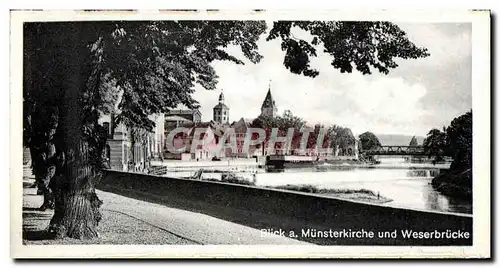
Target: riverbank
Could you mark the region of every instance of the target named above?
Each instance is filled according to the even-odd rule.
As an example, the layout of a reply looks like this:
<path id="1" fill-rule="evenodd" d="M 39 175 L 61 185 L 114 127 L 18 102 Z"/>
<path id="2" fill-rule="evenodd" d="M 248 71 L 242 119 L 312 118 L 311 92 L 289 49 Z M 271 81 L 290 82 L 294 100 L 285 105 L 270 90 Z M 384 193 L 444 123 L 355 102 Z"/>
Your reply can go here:
<path id="1" fill-rule="evenodd" d="M 296 185 L 286 184 L 288 185 L 283 185 L 271 187 L 270 188 L 282 189 L 286 190 L 302 192 L 311 193 L 328 196 L 335 197 L 357 201 L 369 202 L 371 203 L 380 204 L 390 202 L 393 200 L 382 196 L 378 192 L 377 194 L 370 190 L 364 189 L 329 189 L 319 188 L 313 185 L 306 185 L 308 184 L 300 185 Z"/>
<path id="2" fill-rule="evenodd" d="M 209 168 L 192 168 L 175 169 L 163 167 L 170 171 L 156 175 L 173 178 L 189 178 L 201 169 L 203 169 L 202 179 L 206 181 L 216 181 L 263 187 L 285 185 L 289 184 L 296 185 L 308 184 L 327 189 L 349 189 L 354 190 L 367 189 L 393 200 L 382 204 L 395 207 L 412 208 L 432 211 L 466 213 L 464 214 L 472 214 L 472 201 L 443 194 L 430 184 L 432 179 L 440 174 L 448 171 L 449 167 L 446 163 L 434 165 L 427 163 L 409 163 L 399 156 L 391 158 L 381 158 L 382 162 L 380 165 L 362 165 L 360 160 L 355 166 L 354 162 L 348 163 L 344 161 L 333 164 L 319 164 L 314 167 L 294 168 L 238 168 L 227 166 L 221 166 Z M 336 197 L 374 203 L 379 201 L 370 196 L 351 194 L 343 194 L 337 193 Z M 223 174 L 233 173 L 237 178 L 225 178 L 228 180 L 221 180 Z"/>
<path id="3" fill-rule="evenodd" d="M 472 201 L 472 169 L 468 169 L 461 172 L 447 172 L 440 175 L 434 178 L 431 183 L 434 188 L 438 191 L 445 195 Z"/>
<path id="4" fill-rule="evenodd" d="M 296 234 L 302 234 L 302 230 L 349 230 L 372 230 L 376 232 L 391 232 L 395 230 L 441 231 L 453 229 L 471 232 L 472 224 L 472 216 L 447 213 L 437 213 L 429 211 L 409 209 L 351 201 L 346 199 L 323 196 L 315 194 L 270 188 L 239 185 L 228 183 L 218 183 L 200 180 L 168 178 L 127 172 L 107 171 L 97 188 L 150 202 L 156 201 L 170 207 L 178 206 L 178 209 L 190 210 L 221 219 L 248 226 L 258 230 L 267 229 L 292 231 Z M 299 235 L 296 239 L 316 244 L 329 245 L 471 245 L 473 239 L 441 239 L 437 240 L 411 239 L 399 236 L 391 239 L 370 238 L 332 237 Z M 215 230 L 228 233 L 227 228 L 218 225 Z M 147 212 L 133 207 L 128 208 L 137 213 Z M 241 237 L 233 233 L 232 237 Z M 168 218 L 173 217 L 168 213 Z"/>
<path id="5" fill-rule="evenodd" d="M 341 198 L 356 201 L 360 201 L 379 204 L 391 202 L 392 200 L 370 190 L 364 189 L 329 189 L 319 188 L 313 185 L 309 185 L 305 184 L 301 185 L 296 185 L 286 184 L 288 185 L 272 186 L 266 186 L 266 188 L 271 188 L 317 194 L 321 195 Z M 255 186 L 260 187 L 256 184 L 256 180 L 248 177 L 238 176 L 237 174 L 231 173 L 222 174 L 220 178 L 204 178 L 201 170 L 191 177 L 184 177 L 184 179 L 190 179 L 208 181 L 222 182 L 243 185 Z"/>

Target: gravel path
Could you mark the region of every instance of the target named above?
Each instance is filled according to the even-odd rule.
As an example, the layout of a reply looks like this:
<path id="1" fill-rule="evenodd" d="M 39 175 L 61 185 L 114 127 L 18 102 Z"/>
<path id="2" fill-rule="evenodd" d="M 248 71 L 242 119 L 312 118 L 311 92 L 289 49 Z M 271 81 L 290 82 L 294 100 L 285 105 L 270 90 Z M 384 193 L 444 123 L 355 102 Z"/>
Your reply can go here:
<path id="1" fill-rule="evenodd" d="M 43 212 L 36 210 L 42 203 L 42 197 L 36 194 L 36 188 L 28 188 L 33 181 L 24 179 L 25 184 L 23 200 L 23 235 L 25 244 L 158 244 L 188 244 L 192 245 L 239 244 L 255 245 L 274 244 L 307 244 L 307 243 L 285 237 L 274 235 L 262 236 L 260 230 L 223 220 L 203 214 L 172 208 L 162 205 L 138 200 L 107 192 L 97 190 L 97 194 L 103 200 L 102 212 L 103 218 L 98 228 L 101 235 L 100 239 L 83 241 L 66 238 L 62 240 L 51 240 L 43 237 L 43 232 L 49 223 L 54 211 L 48 210 Z"/>
<path id="2" fill-rule="evenodd" d="M 256 229 L 223 220 L 203 214 L 172 208 L 157 204 L 147 202 L 125 197 L 108 192 L 98 191 L 98 195 L 102 199 L 104 203 L 103 207 L 108 210 L 117 211 L 144 221 L 152 225 L 199 244 L 245 244 L 249 245 L 278 244 L 307 244 L 307 243 L 285 237 L 274 235 L 261 236 L 261 231 Z"/>

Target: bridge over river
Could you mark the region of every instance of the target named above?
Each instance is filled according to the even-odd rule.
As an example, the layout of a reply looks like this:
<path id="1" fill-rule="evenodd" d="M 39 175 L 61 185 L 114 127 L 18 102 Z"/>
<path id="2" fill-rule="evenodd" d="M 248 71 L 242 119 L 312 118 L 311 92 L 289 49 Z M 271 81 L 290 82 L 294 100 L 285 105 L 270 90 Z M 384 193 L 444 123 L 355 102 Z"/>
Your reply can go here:
<path id="1" fill-rule="evenodd" d="M 374 149 L 363 151 L 361 152 L 367 155 L 375 156 L 373 155 L 379 155 L 402 156 L 425 156 L 425 154 L 423 146 L 412 146 L 390 145 L 386 145 L 384 146 L 380 146 Z"/>

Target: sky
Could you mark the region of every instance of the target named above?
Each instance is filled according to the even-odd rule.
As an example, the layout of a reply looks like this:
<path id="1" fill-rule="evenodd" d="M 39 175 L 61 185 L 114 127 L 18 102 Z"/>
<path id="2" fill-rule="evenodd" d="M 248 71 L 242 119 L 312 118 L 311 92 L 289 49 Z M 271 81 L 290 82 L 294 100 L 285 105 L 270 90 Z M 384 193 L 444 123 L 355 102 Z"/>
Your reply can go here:
<path id="1" fill-rule="evenodd" d="M 230 108 L 230 122 L 245 118 L 256 118 L 260 113 L 260 108 L 270 85 L 278 110 L 278 114 L 282 114 L 284 110 L 289 110 L 295 115 L 302 117 L 310 123 L 335 124 L 350 128 L 356 136 L 368 130 L 375 133 L 415 135 L 425 136 L 430 129 L 448 125 L 453 118 L 466 112 L 472 108 L 471 73 L 471 24 L 442 23 L 438 24 L 397 24 L 405 31 L 412 42 L 429 50 L 430 56 L 422 59 L 410 60 L 397 59 L 399 67 L 391 71 L 389 75 L 384 75 L 374 71 L 371 76 L 358 73 L 342 74 L 330 65 L 331 57 L 318 49 L 318 57 L 312 59 L 311 66 L 319 70 L 320 74 L 315 79 L 290 73 L 283 65 L 284 52 L 280 51 L 280 40 L 267 42 L 264 34 L 259 41 L 259 51 L 264 57 L 260 63 L 253 64 L 248 61 L 243 65 L 219 61 L 212 63 L 219 77 L 219 82 L 216 90 L 206 90 L 197 85 L 194 97 L 201 104 L 202 120 L 207 121 L 212 119 L 214 106 L 218 103 L 218 97 L 222 89 L 225 96 L 225 102 Z M 228 47 L 227 51 L 234 55 L 244 57 L 236 47 Z M 296 37 L 309 38 L 307 33 L 296 32 Z"/>

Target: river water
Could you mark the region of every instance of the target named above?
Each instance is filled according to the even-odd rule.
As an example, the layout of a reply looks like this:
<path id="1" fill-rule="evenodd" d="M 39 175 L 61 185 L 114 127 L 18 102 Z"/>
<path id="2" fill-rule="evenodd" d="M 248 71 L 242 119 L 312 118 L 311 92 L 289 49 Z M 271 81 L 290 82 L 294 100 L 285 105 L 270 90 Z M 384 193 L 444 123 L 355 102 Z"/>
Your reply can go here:
<path id="1" fill-rule="evenodd" d="M 393 200 L 382 205 L 388 206 L 446 212 L 454 212 L 472 214 L 472 202 L 445 196 L 435 190 L 430 183 L 433 177 L 438 174 L 440 168 L 444 168 L 448 166 L 434 166 L 427 164 L 413 164 L 407 163 L 401 158 L 380 158 L 381 163 L 374 168 L 351 168 L 347 166 L 335 168 L 329 166 L 318 168 L 296 168 L 288 169 L 278 172 L 258 172 L 256 178 L 256 184 L 262 186 L 274 186 L 290 184 L 294 185 L 303 184 L 313 185 L 320 188 L 343 189 L 367 189 Z"/>
<path id="2" fill-rule="evenodd" d="M 278 171 L 267 171 L 263 169 L 251 168 L 237 168 L 233 171 L 250 180 L 255 182 L 257 186 L 301 185 L 305 184 L 328 189 L 350 189 L 355 190 L 366 189 L 393 200 L 380 205 L 423 210 L 472 214 L 472 205 L 470 201 L 450 197 L 443 195 L 434 189 L 430 183 L 433 177 L 439 174 L 439 169 L 449 169 L 449 164 L 436 165 L 419 163 L 408 163 L 402 158 L 394 157 L 392 158 L 378 158 L 381 163 L 370 168 L 364 167 L 356 167 L 347 165 L 339 167 L 325 165 L 317 167 L 301 168 L 290 168 Z M 173 169 L 162 176 L 183 177 L 191 176 L 201 167 L 183 167 L 182 171 Z M 203 175 L 204 179 L 220 179 L 221 173 L 211 173 L 209 168 L 205 167 Z M 211 169 L 220 169 L 218 166 Z"/>

